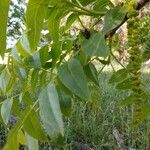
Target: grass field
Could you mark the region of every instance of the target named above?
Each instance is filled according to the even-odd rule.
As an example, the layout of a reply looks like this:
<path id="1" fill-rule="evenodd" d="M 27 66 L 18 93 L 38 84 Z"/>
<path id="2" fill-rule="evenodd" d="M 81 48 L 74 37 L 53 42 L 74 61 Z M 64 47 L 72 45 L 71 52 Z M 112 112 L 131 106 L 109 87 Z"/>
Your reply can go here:
<path id="1" fill-rule="evenodd" d="M 89 149 L 96 150 L 117 150 L 119 149 L 115 139 L 114 140 L 113 131 L 116 128 L 121 134 L 127 150 L 150 150 L 150 122 L 146 121 L 138 128 L 132 129 L 130 124 L 132 117 L 132 107 L 130 106 L 122 108 L 118 107 L 118 102 L 119 102 L 128 95 L 130 94 L 130 91 L 122 91 L 118 90 L 112 85 L 108 83 L 109 80 L 113 72 L 112 66 L 107 66 L 99 76 L 99 81 L 100 87 L 99 92 L 100 96 L 98 100 L 97 98 L 96 105 L 93 107 L 89 107 L 92 106 L 85 103 L 81 102 L 77 100 L 74 102 L 72 114 L 70 118 L 66 118 L 65 125 L 65 136 L 66 142 L 68 146 L 68 150 L 91 150 Z M 150 71 L 150 67 L 143 67 L 142 72 L 142 79 L 146 86 L 147 91 L 150 91 L 150 77 L 149 79 Z M 7 134 L 1 130 L 3 129 L 1 126 L 0 139 L 0 144 L 4 144 L 6 136 L 4 135 Z M 41 150 L 49 150 L 48 144 L 42 144 Z M 113 64 L 115 70 L 118 70 L 120 68 L 117 64 Z M 97 66 L 99 71 L 101 69 Z"/>
<path id="2" fill-rule="evenodd" d="M 72 150 L 88 150 L 90 146 L 94 150 L 117 150 L 119 145 L 117 145 L 113 135 L 113 131 L 115 128 L 121 133 L 122 137 L 127 149 L 134 150 L 132 149 L 143 150 L 150 150 L 150 122 L 146 121 L 138 128 L 132 129 L 130 124 L 132 117 L 132 107 L 130 106 L 122 108 L 118 107 L 118 102 L 127 96 L 131 91 L 120 91 L 115 89 L 115 87 L 109 84 L 108 81 L 113 71 L 110 66 L 105 68 L 103 72 L 99 76 L 99 81 L 101 89 L 100 90 L 101 97 L 98 101 L 97 107 L 101 108 L 94 111 L 90 109 L 87 105 L 80 102 L 76 102 L 74 106 L 74 110 L 71 118 L 66 121 L 66 139 L 69 144 L 69 149 Z M 150 90 L 150 80 L 149 76 L 150 71 L 150 67 L 144 67 L 142 70 L 143 74 L 142 79 L 145 84 L 148 91 Z M 116 70 L 121 67 L 119 67 L 116 65 L 113 66 Z"/>

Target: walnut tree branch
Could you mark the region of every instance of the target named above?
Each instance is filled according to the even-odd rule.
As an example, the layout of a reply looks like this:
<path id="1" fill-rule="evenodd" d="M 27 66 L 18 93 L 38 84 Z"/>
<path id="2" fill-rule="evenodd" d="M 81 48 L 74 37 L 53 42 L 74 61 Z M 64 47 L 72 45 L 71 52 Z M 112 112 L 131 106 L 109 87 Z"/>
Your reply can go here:
<path id="1" fill-rule="evenodd" d="M 127 14 L 126 14 L 122 22 L 116 27 L 107 33 L 105 34 L 105 38 L 112 37 L 116 32 L 128 19 Z M 150 2 L 150 0 L 137 0 L 138 6 L 137 4 L 136 10 L 140 10 L 142 8 L 149 2 Z"/>

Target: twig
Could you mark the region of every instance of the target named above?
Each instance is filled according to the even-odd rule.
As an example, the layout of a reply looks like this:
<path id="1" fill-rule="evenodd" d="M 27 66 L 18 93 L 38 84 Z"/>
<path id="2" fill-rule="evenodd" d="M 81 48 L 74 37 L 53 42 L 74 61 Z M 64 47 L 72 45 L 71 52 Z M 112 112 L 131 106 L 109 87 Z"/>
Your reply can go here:
<path id="1" fill-rule="evenodd" d="M 77 17 L 80 23 L 83 28 L 83 29 L 87 29 L 86 28 L 78 15 L 77 16 Z"/>
<path id="2" fill-rule="evenodd" d="M 126 148 L 122 138 L 118 130 L 116 129 L 114 129 L 113 132 L 113 134 L 119 147 L 119 150 L 126 150 Z"/>
<path id="3" fill-rule="evenodd" d="M 105 38 L 108 38 L 113 36 L 116 32 L 128 19 L 127 14 L 126 14 L 123 21 L 116 27 L 107 33 L 105 34 Z M 142 0 L 138 1 L 138 6 L 137 4 L 136 10 L 139 10 L 145 6 L 149 1 L 150 3 L 150 0 Z"/>
<path id="4" fill-rule="evenodd" d="M 87 14 L 100 15 L 102 16 L 105 15 L 105 12 L 101 11 L 103 12 L 97 11 L 96 11 L 88 9 L 87 8 L 77 4 L 67 1 L 67 3 L 83 11 L 89 13 Z M 77 11 L 78 11 L 78 10 L 77 9 Z"/>

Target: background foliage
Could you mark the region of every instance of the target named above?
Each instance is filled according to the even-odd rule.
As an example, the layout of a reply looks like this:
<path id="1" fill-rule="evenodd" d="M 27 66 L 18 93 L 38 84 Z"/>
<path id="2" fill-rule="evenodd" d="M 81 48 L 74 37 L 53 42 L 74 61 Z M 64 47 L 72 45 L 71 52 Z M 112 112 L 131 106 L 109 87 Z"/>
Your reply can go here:
<path id="1" fill-rule="evenodd" d="M 130 140 L 125 141 L 126 146 L 130 147 L 141 148 L 139 139 L 140 133 L 149 133 L 147 127 L 141 132 L 142 127 L 150 112 L 149 101 L 149 87 L 141 80 L 141 76 L 137 78 L 141 85 L 131 85 L 135 79 L 133 79 L 133 74 L 138 73 L 141 68 L 137 68 L 131 65 L 131 60 L 139 66 L 139 62 L 132 59 L 131 50 L 135 47 L 140 51 L 133 51 L 137 58 L 141 57 L 143 62 L 149 58 L 149 33 L 150 26 L 148 22 L 150 15 L 139 15 L 138 30 L 132 31 L 124 25 L 128 19 L 135 19 L 134 13 L 139 11 L 147 4 L 148 0 L 136 2 L 133 0 L 129 2 L 114 3 L 114 1 L 106 0 L 46 0 L 29 0 L 26 4 L 22 1 L 17 1 L 20 3 L 13 3 L 9 0 L 0 1 L 0 53 L 3 59 L 8 61 L 0 65 L 1 120 L 8 133 L 5 145 L 3 150 L 15 150 L 19 149 L 23 146 L 33 150 L 39 149 L 40 145 L 46 143 L 50 143 L 53 149 L 82 149 L 81 146 L 99 149 L 116 148 L 112 135 L 107 140 L 112 141 L 111 145 L 107 144 L 105 137 L 102 139 L 98 137 L 98 141 L 101 141 L 101 145 L 92 142 L 97 139 L 92 138 L 98 133 L 90 133 L 90 127 L 99 132 L 99 136 L 104 134 L 105 129 L 105 120 L 107 125 L 111 121 L 110 132 L 115 128 L 126 130 L 125 124 L 129 133 L 131 129 L 131 134 L 123 135 L 128 138 L 135 137 L 134 141 Z M 128 119 L 127 123 L 117 124 L 117 117 L 120 122 L 121 117 L 112 111 L 117 111 L 117 108 L 107 108 L 108 103 L 119 103 L 121 107 L 125 106 L 128 110 L 129 116 L 122 116 Z M 118 47 L 125 50 L 130 53 L 130 60 L 123 64 L 116 56 L 116 51 Z M 140 110 L 138 117 L 129 117 L 136 113 L 137 101 L 138 97 L 134 91 L 132 86 L 136 89 L 142 90 L 140 97 Z M 105 77 L 109 79 L 109 86 L 117 89 L 122 95 L 113 96 L 110 89 L 105 91 Z M 10 49 L 6 42 L 6 38 L 13 39 L 19 39 Z M 113 70 L 112 76 L 107 77 L 104 70 L 107 66 L 111 66 Z M 101 130 L 97 128 L 97 122 L 104 126 Z M 120 34 L 119 31 L 124 34 L 122 41 L 119 38 Z M 113 61 L 117 62 L 120 67 L 115 68 Z M 74 131 L 67 129 L 70 123 Z M 142 32 L 141 36 L 134 37 L 138 32 Z M 110 99 L 107 104 L 101 99 Z M 127 31 L 122 31 L 121 30 L 122 25 Z M 130 30 L 132 36 L 126 36 Z M 129 44 L 132 40 L 136 45 Z M 98 78 L 103 75 L 102 81 Z M 145 142 L 146 148 L 150 146 Z M 101 121 L 98 116 L 103 117 Z M 92 140 L 87 139 L 89 135 Z M 72 139 L 77 142 L 68 141 Z M 137 127 L 136 131 L 132 126 Z M 126 90 L 123 94 L 121 90 Z M 88 128 L 88 132 L 83 130 Z M 69 115 L 73 118 L 68 119 Z M 138 24 L 133 22 L 134 26 Z M 119 107 L 118 110 L 123 111 Z M 88 119 L 89 112 L 91 114 Z M 108 129 L 108 137 L 110 133 Z M 121 132 L 127 133 L 125 130 Z M 110 117 L 110 120 L 105 118 Z M 111 93 L 104 93 L 109 91 Z M 88 143 L 89 145 L 83 144 Z"/>

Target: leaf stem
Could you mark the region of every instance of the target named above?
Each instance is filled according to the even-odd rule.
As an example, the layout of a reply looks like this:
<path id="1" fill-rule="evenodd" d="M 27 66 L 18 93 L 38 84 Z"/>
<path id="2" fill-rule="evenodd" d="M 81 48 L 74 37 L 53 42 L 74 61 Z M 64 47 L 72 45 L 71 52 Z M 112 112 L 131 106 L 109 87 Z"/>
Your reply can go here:
<path id="1" fill-rule="evenodd" d="M 90 10 L 86 8 L 81 5 L 78 5 L 74 3 L 68 1 L 66 2 L 77 8 L 79 8 L 79 9 L 84 11 L 88 13 L 89 14 L 97 15 L 101 15 L 101 16 L 105 15 L 105 12 L 101 12 L 92 10 Z"/>
<path id="2" fill-rule="evenodd" d="M 83 7 L 79 0 L 76 0 L 76 1 L 80 7 Z"/>
<path id="3" fill-rule="evenodd" d="M 92 23 L 94 24 L 90 27 L 90 30 L 94 28 L 95 24 L 96 25 L 102 20 L 100 16 L 96 21 L 97 22 Z"/>
<path id="4" fill-rule="evenodd" d="M 77 17 L 81 25 L 84 29 L 86 28 L 82 22 L 79 16 L 77 14 Z"/>

